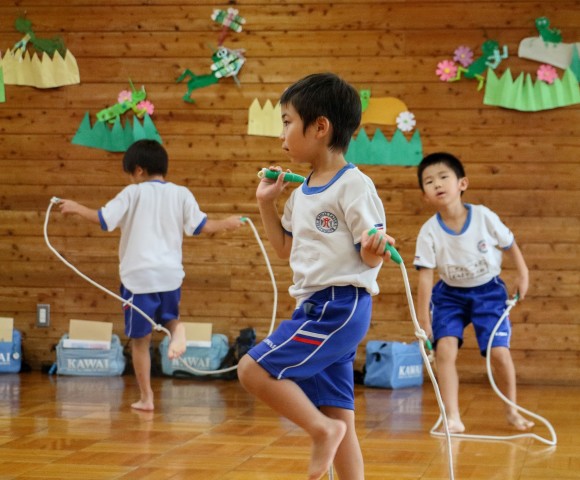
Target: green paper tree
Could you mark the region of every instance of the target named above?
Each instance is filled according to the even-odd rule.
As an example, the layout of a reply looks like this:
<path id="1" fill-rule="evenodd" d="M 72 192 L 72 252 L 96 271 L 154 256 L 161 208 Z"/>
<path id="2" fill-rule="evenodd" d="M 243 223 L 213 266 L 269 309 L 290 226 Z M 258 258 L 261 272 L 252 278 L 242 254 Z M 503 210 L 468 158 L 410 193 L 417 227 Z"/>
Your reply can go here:
<path id="1" fill-rule="evenodd" d="M 572 60 L 569 68 L 575 76 L 578 82 L 580 82 L 580 58 L 577 46 L 574 43 L 573 47 L 572 56 Z"/>

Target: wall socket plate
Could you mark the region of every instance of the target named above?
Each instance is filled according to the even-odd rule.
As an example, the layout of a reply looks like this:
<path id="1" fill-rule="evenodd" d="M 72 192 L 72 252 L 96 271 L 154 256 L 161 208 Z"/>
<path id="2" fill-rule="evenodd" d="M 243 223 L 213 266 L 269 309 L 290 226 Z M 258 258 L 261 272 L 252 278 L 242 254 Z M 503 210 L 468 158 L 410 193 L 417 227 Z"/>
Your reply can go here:
<path id="1" fill-rule="evenodd" d="M 50 326 L 50 304 L 37 304 L 37 309 L 36 326 L 43 328 Z"/>

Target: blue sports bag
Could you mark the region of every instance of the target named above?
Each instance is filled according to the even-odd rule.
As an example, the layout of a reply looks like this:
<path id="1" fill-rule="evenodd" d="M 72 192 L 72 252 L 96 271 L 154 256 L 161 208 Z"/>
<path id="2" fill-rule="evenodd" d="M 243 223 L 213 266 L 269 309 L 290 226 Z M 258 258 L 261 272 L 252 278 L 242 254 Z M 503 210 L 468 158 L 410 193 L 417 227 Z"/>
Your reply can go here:
<path id="1" fill-rule="evenodd" d="M 365 386 L 396 389 L 423 385 L 423 363 L 419 343 L 415 342 L 409 344 L 400 342 L 371 340 L 366 343 L 366 352 L 364 382 Z"/>

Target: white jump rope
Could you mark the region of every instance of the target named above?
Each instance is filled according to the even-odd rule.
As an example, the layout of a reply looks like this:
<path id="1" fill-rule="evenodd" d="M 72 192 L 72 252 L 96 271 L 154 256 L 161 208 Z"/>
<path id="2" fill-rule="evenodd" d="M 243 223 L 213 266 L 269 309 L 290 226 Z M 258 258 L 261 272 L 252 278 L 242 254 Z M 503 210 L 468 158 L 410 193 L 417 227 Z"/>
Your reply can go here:
<path id="1" fill-rule="evenodd" d="M 488 378 L 491 386 L 494 391 L 502 401 L 519 411 L 537 420 L 545 425 L 550 433 L 551 439 L 548 439 L 531 432 L 504 436 L 478 435 L 473 434 L 451 433 L 450 437 L 459 438 L 481 440 L 510 440 L 520 438 L 533 438 L 547 445 L 554 446 L 557 444 L 556 432 L 550 422 L 543 417 L 528 410 L 516 404 L 505 396 L 498 388 L 493 378 L 491 364 L 491 351 L 493 339 L 502 322 L 508 317 L 510 311 L 516 304 L 518 300 L 518 294 L 513 299 L 505 301 L 507 306 L 491 333 L 487 346 L 486 353 L 486 365 Z M 437 431 L 443 417 L 440 417 L 430 431 L 433 436 L 442 436 L 443 433 Z"/>
<path id="2" fill-rule="evenodd" d="M 54 196 L 50 201 L 45 217 L 44 228 L 44 239 L 49 249 L 67 266 L 89 283 L 133 309 L 142 315 L 146 320 L 150 322 L 154 330 L 164 332 L 171 340 L 171 334 L 168 329 L 157 323 L 144 312 L 132 303 L 99 284 L 83 273 L 63 257 L 51 244 L 48 237 L 48 222 L 51 210 L 53 206 L 59 203 L 60 199 Z M 273 288 L 274 295 L 272 317 L 268 334 L 265 336 L 269 336 L 272 333 L 275 323 L 277 307 L 277 288 L 272 268 L 266 251 L 258 233 L 252 221 L 247 217 L 242 217 L 242 221 L 250 225 L 262 252 L 269 272 Z M 179 360 L 186 369 L 197 375 L 209 375 L 226 373 L 237 369 L 237 365 L 226 368 L 215 370 L 199 370 L 190 365 L 180 356 Z"/>

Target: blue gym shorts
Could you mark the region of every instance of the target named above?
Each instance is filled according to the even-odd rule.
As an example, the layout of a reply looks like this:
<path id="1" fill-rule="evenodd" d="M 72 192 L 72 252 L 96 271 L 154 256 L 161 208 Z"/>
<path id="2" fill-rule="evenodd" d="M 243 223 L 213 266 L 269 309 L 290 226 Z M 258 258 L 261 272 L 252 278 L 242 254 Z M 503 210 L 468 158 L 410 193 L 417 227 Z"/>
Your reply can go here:
<path id="1" fill-rule="evenodd" d="M 498 276 L 482 286 L 466 288 L 448 286 L 441 280 L 434 286 L 431 299 L 433 336 L 435 344 L 440 338 L 449 336 L 458 337 L 460 348 L 463 343 L 463 331 L 472 322 L 481 354 L 485 356 L 490 336 L 505 309 L 508 296 L 505 284 Z M 498 329 L 491 347 L 503 346 L 509 348 L 511 333 L 511 324 L 507 316 Z"/>
<path id="2" fill-rule="evenodd" d="M 272 334 L 248 352 L 251 357 L 276 379 L 290 379 L 296 382 L 316 407 L 331 406 L 354 410 L 354 391 L 353 364 L 358 344 L 363 340 L 370 325 L 372 302 L 370 294 L 364 289 L 351 286 L 334 286 L 317 292 L 307 299 L 294 311 L 291 319 L 282 322 Z"/>
<path id="3" fill-rule="evenodd" d="M 179 318 L 179 306 L 181 294 L 181 288 L 172 291 L 156 293 L 138 294 L 134 294 L 121 284 L 120 290 L 122 298 L 131 303 L 140 309 L 156 322 L 163 325 L 169 321 Z M 140 338 L 146 336 L 152 332 L 153 327 L 149 321 L 127 303 L 123 303 L 123 307 L 125 319 L 125 334 L 130 338 Z"/>

